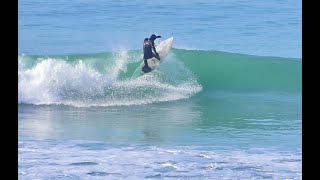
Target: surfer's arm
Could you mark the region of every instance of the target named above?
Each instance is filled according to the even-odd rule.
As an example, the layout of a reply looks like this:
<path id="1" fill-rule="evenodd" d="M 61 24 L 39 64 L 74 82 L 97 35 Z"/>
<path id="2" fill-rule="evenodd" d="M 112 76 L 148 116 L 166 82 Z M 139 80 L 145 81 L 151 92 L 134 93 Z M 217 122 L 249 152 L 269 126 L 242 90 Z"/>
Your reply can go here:
<path id="1" fill-rule="evenodd" d="M 153 49 L 156 55 L 157 54 L 158 54 L 156 51 L 155 47 L 153 47 Z"/>
<path id="2" fill-rule="evenodd" d="M 153 41 L 152 44 L 152 48 L 156 56 L 156 58 L 160 60 L 159 54 L 157 52 Z"/>
<path id="3" fill-rule="evenodd" d="M 152 44 L 152 48 L 155 54 L 159 54 L 156 52 L 155 44 L 154 46 L 154 42 L 150 43 Z"/>

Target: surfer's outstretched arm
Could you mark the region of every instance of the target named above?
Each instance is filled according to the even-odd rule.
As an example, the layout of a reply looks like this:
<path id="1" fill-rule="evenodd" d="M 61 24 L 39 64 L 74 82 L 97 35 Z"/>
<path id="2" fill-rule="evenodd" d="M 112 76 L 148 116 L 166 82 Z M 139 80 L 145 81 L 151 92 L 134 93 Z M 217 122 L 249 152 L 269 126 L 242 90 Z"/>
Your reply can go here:
<path id="1" fill-rule="evenodd" d="M 151 45 L 153 50 L 155 54 L 155 57 L 160 60 L 159 54 L 157 52 L 154 44 L 154 40 L 157 38 L 161 38 L 161 36 L 157 36 L 153 34 L 152 34 L 150 38 L 148 39 L 151 41 Z"/>
<path id="2" fill-rule="evenodd" d="M 160 59 L 159 54 L 157 52 L 155 47 L 154 42 L 150 43 L 153 45 L 151 45 L 154 52 L 154 57 L 158 59 L 159 61 Z"/>
<path id="3" fill-rule="evenodd" d="M 152 40 L 151 45 L 152 43 L 152 48 L 155 54 L 158 54 L 156 50 L 154 42 Z"/>

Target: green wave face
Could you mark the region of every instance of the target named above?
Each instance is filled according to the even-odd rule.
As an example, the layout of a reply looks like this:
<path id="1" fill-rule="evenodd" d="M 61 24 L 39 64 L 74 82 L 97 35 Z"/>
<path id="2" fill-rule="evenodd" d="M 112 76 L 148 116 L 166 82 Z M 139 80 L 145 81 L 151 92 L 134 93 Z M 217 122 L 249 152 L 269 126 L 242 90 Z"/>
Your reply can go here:
<path id="1" fill-rule="evenodd" d="M 177 59 L 181 60 L 196 76 L 200 83 L 204 88 L 204 90 L 220 90 L 243 91 L 274 91 L 297 92 L 301 92 L 302 78 L 302 66 L 301 59 L 270 57 L 253 56 L 247 55 L 229 53 L 213 51 L 204 51 L 188 50 L 174 49 L 173 52 Z"/>

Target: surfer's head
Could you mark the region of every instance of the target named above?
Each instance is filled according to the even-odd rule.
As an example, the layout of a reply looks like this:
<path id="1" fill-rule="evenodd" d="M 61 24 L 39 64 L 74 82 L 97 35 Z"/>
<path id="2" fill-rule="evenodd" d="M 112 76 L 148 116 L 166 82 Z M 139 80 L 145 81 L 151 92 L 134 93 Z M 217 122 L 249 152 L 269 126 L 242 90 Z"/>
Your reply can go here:
<path id="1" fill-rule="evenodd" d="M 148 38 L 145 38 L 144 40 L 144 44 L 147 40 L 148 42 Z"/>
<path id="2" fill-rule="evenodd" d="M 149 39 L 149 40 L 153 41 L 157 38 L 161 38 L 161 36 L 157 36 L 154 34 L 152 34 Z"/>

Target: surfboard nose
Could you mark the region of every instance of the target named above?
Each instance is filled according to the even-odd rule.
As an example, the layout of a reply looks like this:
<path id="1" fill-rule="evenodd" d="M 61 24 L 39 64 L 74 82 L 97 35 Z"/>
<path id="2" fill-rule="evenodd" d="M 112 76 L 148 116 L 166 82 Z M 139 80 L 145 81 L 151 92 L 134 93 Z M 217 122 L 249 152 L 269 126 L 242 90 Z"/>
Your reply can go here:
<path id="1" fill-rule="evenodd" d="M 171 37 L 167 39 L 168 43 L 171 45 L 173 42 L 173 37 Z"/>

